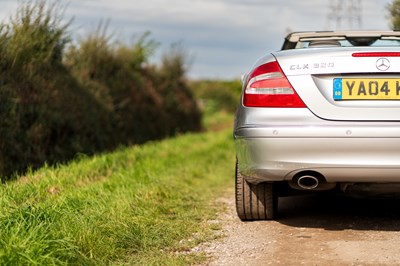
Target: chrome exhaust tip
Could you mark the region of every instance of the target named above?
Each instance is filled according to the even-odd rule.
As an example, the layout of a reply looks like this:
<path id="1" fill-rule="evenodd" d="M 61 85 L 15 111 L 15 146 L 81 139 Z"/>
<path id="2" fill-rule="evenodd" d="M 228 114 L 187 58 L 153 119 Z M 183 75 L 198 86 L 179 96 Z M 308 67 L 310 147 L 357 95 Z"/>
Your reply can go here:
<path id="1" fill-rule="evenodd" d="M 319 179 L 314 176 L 309 175 L 306 175 L 299 177 L 297 181 L 297 185 L 301 188 L 307 190 L 311 190 L 316 189 L 319 185 Z"/>

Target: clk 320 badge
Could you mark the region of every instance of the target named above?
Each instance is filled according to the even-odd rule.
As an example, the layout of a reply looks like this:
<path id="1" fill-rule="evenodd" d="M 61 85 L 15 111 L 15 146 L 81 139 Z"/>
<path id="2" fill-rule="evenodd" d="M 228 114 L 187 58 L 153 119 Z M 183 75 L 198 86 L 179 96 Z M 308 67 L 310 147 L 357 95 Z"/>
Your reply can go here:
<path id="1" fill-rule="evenodd" d="M 332 68 L 335 66 L 333 62 L 327 62 L 329 63 L 321 62 L 323 63 L 319 63 L 303 64 L 295 64 L 290 66 L 290 70 L 297 70 L 314 69 Z"/>

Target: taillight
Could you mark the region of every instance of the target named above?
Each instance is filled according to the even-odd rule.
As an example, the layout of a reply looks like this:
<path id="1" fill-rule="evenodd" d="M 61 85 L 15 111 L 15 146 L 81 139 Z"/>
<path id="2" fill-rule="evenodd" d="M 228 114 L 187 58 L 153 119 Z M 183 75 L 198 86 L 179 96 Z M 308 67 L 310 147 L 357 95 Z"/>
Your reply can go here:
<path id="1" fill-rule="evenodd" d="M 357 52 L 352 54 L 352 57 L 400 57 L 400 52 Z"/>
<path id="2" fill-rule="evenodd" d="M 279 64 L 275 61 L 261 65 L 250 74 L 244 93 L 243 104 L 248 107 L 282 107 L 301 108 L 305 108 L 306 106 L 295 91 L 282 71 Z"/>

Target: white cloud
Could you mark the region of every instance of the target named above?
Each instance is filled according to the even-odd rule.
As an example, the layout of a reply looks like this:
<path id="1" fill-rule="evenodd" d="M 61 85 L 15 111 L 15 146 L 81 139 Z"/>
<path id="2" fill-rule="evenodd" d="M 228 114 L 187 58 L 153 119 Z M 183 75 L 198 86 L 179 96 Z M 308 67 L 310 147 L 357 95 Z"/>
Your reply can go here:
<path id="1" fill-rule="evenodd" d="M 193 77 L 231 77 L 238 76 L 249 68 L 254 61 L 264 53 L 277 50 L 281 47 L 282 42 L 288 28 L 298 31 L 305 30 L 325 30 L 328 23 L 327 17 L 331 0 L 318 1 L 310 0 L 200 0 L 67 0 L 66 18 L 75 17 L 74 22 L 71 27 L 72 31 L 80 33 L 95 29 L 100 21 L 110 19 L 109 30 L 115 32 L 124 40 L 128 41 L 132 35 L 140 34 L 146 31 L 152 31 L 152 37 L 164 45 L 160 48 L 164 50 L 173 42 L 182 41 L 188 50 L 195 58 L 189 74 Z M 372 0 L 362 0 L 363 29 L 388 29 L 388 23 L 386 17 L 387 11 L 385 7 L 391 0 L 378 1 Z M 4 20 L 16 9 L 16 0 L 0 0 L 0 20 Z"/>

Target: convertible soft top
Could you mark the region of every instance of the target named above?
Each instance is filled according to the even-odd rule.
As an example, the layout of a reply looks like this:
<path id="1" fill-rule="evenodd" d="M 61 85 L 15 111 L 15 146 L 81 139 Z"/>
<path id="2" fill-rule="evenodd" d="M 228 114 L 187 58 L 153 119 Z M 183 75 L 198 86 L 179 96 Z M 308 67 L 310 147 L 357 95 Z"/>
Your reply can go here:
<path id="1" fill-rule="evenodd" d="M 355 46 L 367 46 L 377 40 L 396 40 L 400 41 L 400 31 L 305 31 L 301 32 L 295 32 L 291 33 L 286 37 L 283 45 L 282 50 L 295 49 L 298 42 L 325 41 L 334 41 L 347 40 L 351 42 Z"/>

